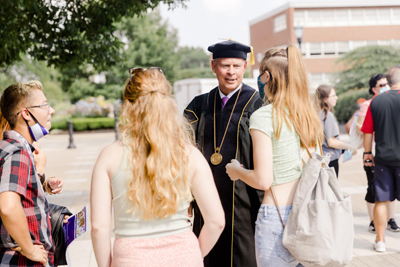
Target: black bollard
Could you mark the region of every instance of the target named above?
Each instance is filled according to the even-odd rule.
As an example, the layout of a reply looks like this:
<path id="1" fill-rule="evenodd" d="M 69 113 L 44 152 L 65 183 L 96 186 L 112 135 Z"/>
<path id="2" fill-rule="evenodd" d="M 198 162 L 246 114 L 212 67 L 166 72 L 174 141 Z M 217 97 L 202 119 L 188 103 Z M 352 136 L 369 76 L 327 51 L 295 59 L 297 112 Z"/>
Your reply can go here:
<path id="1" fill-rule="evenodd" d="M 76 148 L 76 147 L 73 141 L 73 124 L 71 120 L 69 120 L 68 123 L 69 139 L 69 144 L 68 149 L 72 148 Z"/>
<path id="2" fill-rule="evenodd" d="M 115 120 L 114 121 L 114 125 L 115 135 L 116 141 L 119 140 L 118 125 L 118 105 L 116 104 L 114 104 L 114 116 Z"/>

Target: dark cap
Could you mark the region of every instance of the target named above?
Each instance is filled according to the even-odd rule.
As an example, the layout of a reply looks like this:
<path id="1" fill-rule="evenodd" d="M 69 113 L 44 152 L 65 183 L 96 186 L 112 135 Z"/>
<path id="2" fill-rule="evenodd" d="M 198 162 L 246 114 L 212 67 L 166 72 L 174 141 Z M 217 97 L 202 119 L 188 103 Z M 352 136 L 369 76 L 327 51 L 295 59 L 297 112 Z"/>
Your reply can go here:
<path id="1" fill-rule="evenodd" d="M 245 60 L 247 60 L 247 53 L 252 52 L 252 47 L 245 45 L 242 44 L 234 41 L 229 40 L 223 42 L 217 43 L 208 47 L 208 51 L 212 52 L 213 54 L 213 59 L 220 58 L 241 58 Z"/>

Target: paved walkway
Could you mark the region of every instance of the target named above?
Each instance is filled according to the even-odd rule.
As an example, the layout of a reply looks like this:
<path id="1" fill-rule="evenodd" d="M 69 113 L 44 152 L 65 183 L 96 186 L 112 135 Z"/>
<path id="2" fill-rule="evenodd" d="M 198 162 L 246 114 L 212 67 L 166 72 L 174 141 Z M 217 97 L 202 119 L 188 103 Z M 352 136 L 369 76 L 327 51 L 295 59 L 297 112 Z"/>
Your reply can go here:
<path id="1" fill-rule="evenodd" d="M 112 131 L 104 133 L 96 133 L 74 134 L 74 142 L 77 149 L 67 149 L 69 142 L 68 135 L 50 135 L 40 140 L 43 150 L 48 154 L 48 166 L 46 171 L 46 175 L 54 175 L 65 180 L 64 191 L 61 195 L 49 196 L 48 198 L 50 202 L 67 206 L 73 212 L 79 211 L 84 205 L 88 205 L 90 212 L 89 202 L 91 173 L 98 155 L 105 146 L 115 141 L 115 135 Z M 351 161 L 344 163 L 340 163 L 339 180 L 342 191 L 346 194 L 351 195 L 353 207 L 355 236 L 354 245 L 354 257 L 352 261 L 348 266 L 372 266 L 370 267 L 383 266 L 387 267 L 394 266 L 400 266 L 400 233 L 386 232 L 387 253 L 376 253 L 373 249 L 372 244 L 376 236 L 368 232 L 369 219 L 364 199 L 366 190 L 366 179 L 364 171 L 362 167 L 362 150 L 359 150 L 357 155 Z M 94 256 L 90 236 L 90 232 L 88 232 L 70 245 L 69 250 L 71 262 L 73 267 L 93 267 L 97 266 Z M 400 224 L 400 203 L 396 209 L 396 219 Z M 347 138 L 343 135 L 342 139 Z"/>

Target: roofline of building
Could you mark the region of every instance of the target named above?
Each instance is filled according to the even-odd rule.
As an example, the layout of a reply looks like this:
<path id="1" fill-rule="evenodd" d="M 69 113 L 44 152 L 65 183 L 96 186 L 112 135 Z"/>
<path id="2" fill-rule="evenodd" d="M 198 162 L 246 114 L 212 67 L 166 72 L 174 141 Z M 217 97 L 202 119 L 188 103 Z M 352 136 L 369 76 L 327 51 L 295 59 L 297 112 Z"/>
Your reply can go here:
<path id="1" fill-rule="evenodd" d="M 307 2 L 289 2 L 269 12 L 254 19 L 249 22 L 250 26 L 251 26 L 271 17 L 284 11 L 290 8 L 324 8 L 347 7 L 370 7 L 399 6 L 400 8 L 400 2 L 397 0 L 381 0 L 379 1 L 375 0 L 371 1 L 365 0 L 367 1 L 333 1 L 323 2 L 319 1 Z"/>

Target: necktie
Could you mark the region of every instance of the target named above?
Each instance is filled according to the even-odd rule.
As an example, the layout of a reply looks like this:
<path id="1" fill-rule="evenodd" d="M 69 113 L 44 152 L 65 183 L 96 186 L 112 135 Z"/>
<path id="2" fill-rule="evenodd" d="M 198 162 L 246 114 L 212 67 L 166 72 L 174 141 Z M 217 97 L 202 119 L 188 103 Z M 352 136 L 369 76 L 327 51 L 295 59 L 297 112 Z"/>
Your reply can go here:
<path id="1" fill-rule="evenodd" d="M 229 99 L 228 97 L 224 97 L 220 100 L 222 100 L 222 107 L 224 107 Z"/>

